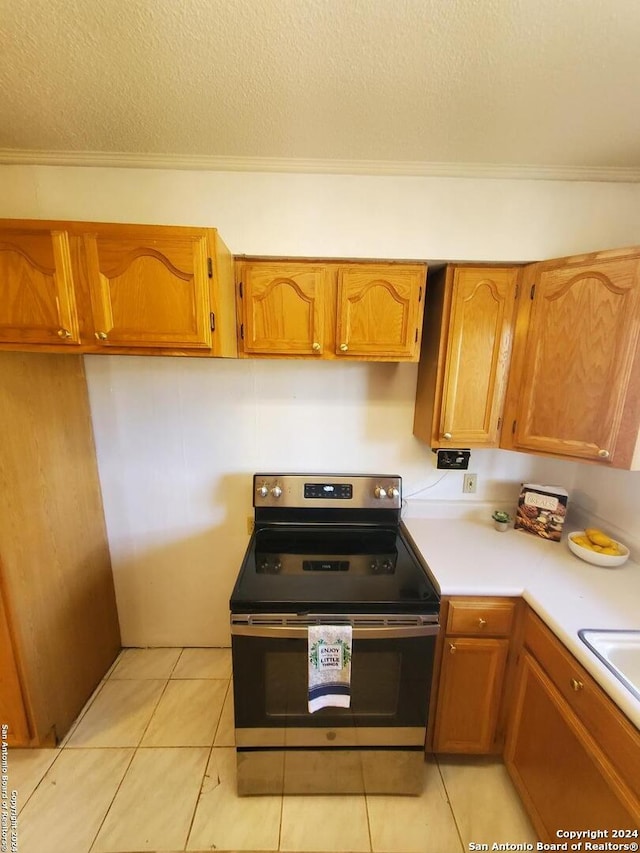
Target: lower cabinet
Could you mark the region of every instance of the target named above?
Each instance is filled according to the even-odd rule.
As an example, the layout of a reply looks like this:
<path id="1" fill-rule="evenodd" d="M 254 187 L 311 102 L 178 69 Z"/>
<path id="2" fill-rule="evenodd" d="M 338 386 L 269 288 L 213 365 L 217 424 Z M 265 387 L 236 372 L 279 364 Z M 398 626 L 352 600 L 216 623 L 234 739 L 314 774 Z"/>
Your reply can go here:
<path id="1" fill-rule="evenodd" d="M 547 842 L 557 841 L 558 830 L 634 830 L 640 827 L 640 735 L 595 683 L 534 614 L 528 612 L 525 618 L 524 647 L 519 661 L 505 754 L 505 763 L 540 838 Z"/>
<path id="2" fill-rule="evenodd" d="M 501 752 L 503 735 L 502 722 L 504 715 L 505 676 L 510 653 L 510 638 L 515 621 L 516 602 L 509 599 L 457 598 L 445 603 L 446 615 L 444 642 L 440 645 L 439 672 L 432 750 L 439 753 L 487 754 Z"/>

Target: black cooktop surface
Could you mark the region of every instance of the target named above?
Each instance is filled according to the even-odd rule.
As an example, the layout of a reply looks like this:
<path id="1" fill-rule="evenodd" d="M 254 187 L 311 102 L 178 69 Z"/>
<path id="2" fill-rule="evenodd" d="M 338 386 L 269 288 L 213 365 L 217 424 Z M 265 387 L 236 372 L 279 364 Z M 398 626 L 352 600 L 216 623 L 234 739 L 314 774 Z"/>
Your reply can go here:
<path id="1" fill-rule="evenodd" d="M 296 612 L 356 613 L 360 612 L 434 613 L 439 611 L 439 597 L 428 576 L 397 527 L 369 527 L 365 525 L 349 527 L 320 525 L 285 527 L 275 525 L 257 528 L 249 544 L 230 602 L 231 612 L 279 613 Z"/>

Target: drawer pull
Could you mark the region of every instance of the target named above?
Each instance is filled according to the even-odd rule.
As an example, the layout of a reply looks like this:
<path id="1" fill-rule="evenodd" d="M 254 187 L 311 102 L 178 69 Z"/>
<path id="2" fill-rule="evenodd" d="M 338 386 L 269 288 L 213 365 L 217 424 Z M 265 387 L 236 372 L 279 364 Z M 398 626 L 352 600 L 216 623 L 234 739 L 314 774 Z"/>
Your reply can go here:
<path id="1" fill-rule="evenodd" d="M 572 688 L 575 692 L 578 692 L 584 688 L 584 683 L 574 678 L 572 678 L 570 683 Z"/>
<path id="2" fill-rule="evenodd" d="M 450 654 L 454 654 L 457 650 L 455 644 L 450 642 L 449 647 Z"/>
<path id="3" fill-rule="evenodd" d="M 483 628 L 487 623 L 487 622 L 484 618 L 480 617 L 478 621 L 478 624 L 480 628 Z"/>

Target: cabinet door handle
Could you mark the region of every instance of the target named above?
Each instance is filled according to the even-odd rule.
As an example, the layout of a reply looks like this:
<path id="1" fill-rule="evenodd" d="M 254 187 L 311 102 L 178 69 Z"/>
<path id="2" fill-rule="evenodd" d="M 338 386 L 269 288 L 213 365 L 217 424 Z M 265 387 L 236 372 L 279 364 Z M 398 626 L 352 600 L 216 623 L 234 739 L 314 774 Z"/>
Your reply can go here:
<path id="1" fill-rule="evenodd" d="M 64 328 L 60 328 L 57 332 L 58 336 L 63 339 L 67 339 L 71 337 L 71 333 L 68 329 Z"/>
<path id="2" fill-rule="evenodd" d="M 487 622 L 484 618 L 480 617 L 478 621 L 478 624 L 480 628 L 483 628 L 487 623 Z"/>
<path id="3" fill-rule="evenodd" d="M 449 646 L 449 650 L 450 654 L 454 654 L 457 650 L 456 647 L 454 643 L 450 643 Z"/>
<path id="4" fill-rule="evenodd" d="M 453 435 L 449 432 L 445 432 L 442 437 L 446 440 L 451 440 L 452 436 Z"/>
<path id="5" fill-rule="evenodd" d="M 96 339 L 101 340 L 106 340 L 108 336 L 106 332 L 102 331 L 96 331 L 95 334 Z"/>
<path id="6" fill-rule="evenodd" d="M 580 681 L 574 678 L 572 678 L 570 683 L 572 688 L 575 692 L 578 692 L 584 688 L 584 684 Z"/>
<path id="7" fill-rule="evenodd" d="M 316 342 L 315 341 L 312 345 L 312 349 L 314 352 L 318 352 L 321 350 L 321 346 L 320 343 Z"/>
<path id="8" fill-rule="evenodd" d="M 348 344 L 346 343 L 342 343 L 339 348 L 341 352 L 347 352 L 348 350 Z"/>
<path id="9" fill-rule="evenodd" d="M 598 452 L 598 456 L 601 458 L 608 458 L 610 454 L 608 450 L 604 449 L 600 449 Z"/>

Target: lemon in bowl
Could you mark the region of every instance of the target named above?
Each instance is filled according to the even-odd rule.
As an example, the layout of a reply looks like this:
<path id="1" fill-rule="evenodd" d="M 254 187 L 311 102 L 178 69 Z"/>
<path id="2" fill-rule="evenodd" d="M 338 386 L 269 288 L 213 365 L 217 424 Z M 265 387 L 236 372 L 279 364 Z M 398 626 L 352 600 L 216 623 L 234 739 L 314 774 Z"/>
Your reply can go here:
<path id="1" fill-rule="evenodd" d="M 567 541 L 568 547 L 576 556 L 585 561 L 596 566 L 613 568 L 623 565 L 629 557 L 630 553 L 629 549 L 619 541 L 615 540 L 599 529 L 595 528 L 588 528 L 583 531 L 576 531 L 569 533 Z"/>

